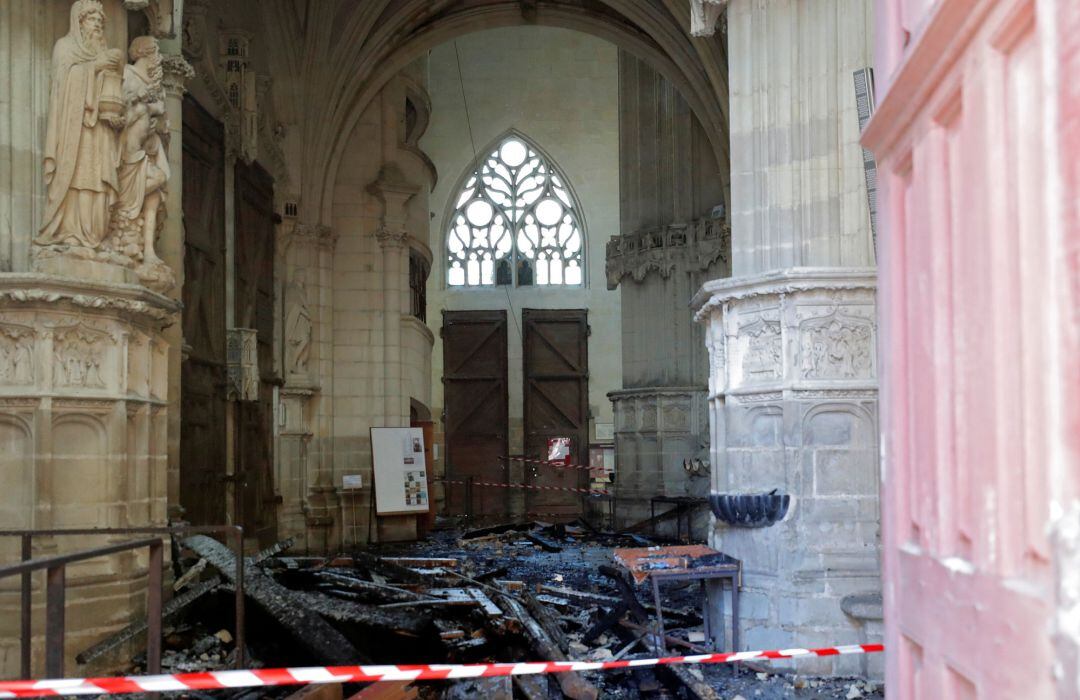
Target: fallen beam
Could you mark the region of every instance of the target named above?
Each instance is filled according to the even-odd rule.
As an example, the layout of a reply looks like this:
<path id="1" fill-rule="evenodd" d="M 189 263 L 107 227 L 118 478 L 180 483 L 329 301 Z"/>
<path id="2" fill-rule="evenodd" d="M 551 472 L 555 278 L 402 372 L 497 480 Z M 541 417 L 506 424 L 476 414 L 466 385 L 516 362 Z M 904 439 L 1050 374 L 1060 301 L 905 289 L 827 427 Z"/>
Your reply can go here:
<path id="1" fill-rule="evenodd" d="M 125 627 L 116 633 L 78 654 L 75 660 L 80 664 L 85 664 L 120 646 L 126 642 L 145 632 L 148 626 L 147 620 L 143 619 Z M 195 585 L 185 592 L 169 601 L 162 608 L 162 621 L 166 620 L 187 607 L 219 585 L 221 580 L 218 576 Z"/>
<path id="2" fill-rule="evenodd" d="M 355 663 L 360 655 L 348 640 L 321 617 L 303 604 L 303 599 L 299 594 L 284 587 L 259 568 L 253 566 L 245 568 L 244 579 L 245 594 L 292 635 L 297 642 L 318 658 L 330 663 L 343 664 Z M 203 535 L 195 535 L 184 540 L 183 545 L 205 559 L 228 580 L 235 582 L 235 561 L 232 552 L 218 541 Z"/>
<path id="3" fill-rule="evenodd" d="M 296 592 L 298 603 L 322 617 L 339 622 L 354 623 L 362 626 L 395 633 L 399 632 L 414 636 L 418 636 L 424 632 L 428 623 L 424 617 L 409 613 L 388 610 L 384 607 L 371 606 L 339 599 L 317 592 Z"/>
<path id="4" fill-rule="evenodd" d="M 566 655 L 550 637 L 543 628 L 528 612 L 523 604 L 510 596 L 503 593 L 500 597 L 500 603 L 508 613 L 520 621 L 524 632 L 534 650 L 542 659 L 554 661 L 569 661 Z M 579 673 L 563 673 L 555 675 L 564 695 L 574 700 L 597 700 L 600 691 Z"/>

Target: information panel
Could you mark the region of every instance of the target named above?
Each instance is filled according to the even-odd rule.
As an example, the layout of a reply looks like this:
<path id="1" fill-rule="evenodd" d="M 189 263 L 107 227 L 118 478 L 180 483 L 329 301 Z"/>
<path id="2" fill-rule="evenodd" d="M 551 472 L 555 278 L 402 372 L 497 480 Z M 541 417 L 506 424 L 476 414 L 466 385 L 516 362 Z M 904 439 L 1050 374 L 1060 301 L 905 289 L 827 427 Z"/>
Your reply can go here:
<path id="1" fill-rule="evenodd" d="M 371 435 L 376 512 L 381 515 L 428 512 L 430 505 L 422 428 L 371 428 Z"/>

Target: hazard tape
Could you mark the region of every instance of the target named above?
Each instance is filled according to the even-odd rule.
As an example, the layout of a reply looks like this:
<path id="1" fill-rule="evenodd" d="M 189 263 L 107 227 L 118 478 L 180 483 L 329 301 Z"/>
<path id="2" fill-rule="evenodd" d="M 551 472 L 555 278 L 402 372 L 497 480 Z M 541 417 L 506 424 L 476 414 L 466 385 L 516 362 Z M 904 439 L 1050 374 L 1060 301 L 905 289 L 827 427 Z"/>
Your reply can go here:
<path id="1" fill-rule="evenodd" d="M 810 656 L 820 657 L 881 652 L 885 649 L 881 643 L 809 649 L 792 649 L 709 654 L 597 662 L 572 661 L 476 664 L 386 665 L 307 667 L 199 672 L 163 675 L 73 679 L 0 681 L 0 698 L 138 693 L 338 683 L 435 680 L 609 670 L 681 664 L 716 664 L 755 660 L 791 659 Z"/>
<path id="2" fill-rule="evenodd" d="M 604 490 L 567 487 L 537 485 L 515 484 L 492 482 L 473 481 L 471 485 L 476 486 L 507 488 L 514 488 L 534 490 L 559 491 L 564 491 L 588 494 L 604 495 L 608 495 L 608 491 Z M 438 481 L 443 483 L 468 485 L 470 482 L 462 480 L 439 479 Z"/>
<path id="3" fill-rule="evenodd" d="M 502 457 L 503 460 L 545 466 L 562 469 L 568 469 L 587 470 L 593 472 L 604 472 L 604 466 L 594 466 L 574 464 L 570 464 L 559 461 L 555 461 L 515 457 Z"/>

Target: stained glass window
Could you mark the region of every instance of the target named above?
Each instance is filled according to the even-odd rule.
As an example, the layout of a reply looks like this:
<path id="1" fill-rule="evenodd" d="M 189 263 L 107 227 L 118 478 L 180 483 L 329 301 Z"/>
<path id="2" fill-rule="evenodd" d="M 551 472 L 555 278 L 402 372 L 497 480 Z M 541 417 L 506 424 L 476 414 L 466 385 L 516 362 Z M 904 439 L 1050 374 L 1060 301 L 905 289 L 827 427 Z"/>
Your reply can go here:
<path id="1" fill-rule="evenodd" d="M 448 282 L 449 286 L 540 285 L 580 286 L 583 282 L 583 233 L 580 225 L 579 208 L 564 180 L 551 162 L 518 136 L 510 135 L 501 141 L 470 175 L 456 198 L 447 236 Z"/>

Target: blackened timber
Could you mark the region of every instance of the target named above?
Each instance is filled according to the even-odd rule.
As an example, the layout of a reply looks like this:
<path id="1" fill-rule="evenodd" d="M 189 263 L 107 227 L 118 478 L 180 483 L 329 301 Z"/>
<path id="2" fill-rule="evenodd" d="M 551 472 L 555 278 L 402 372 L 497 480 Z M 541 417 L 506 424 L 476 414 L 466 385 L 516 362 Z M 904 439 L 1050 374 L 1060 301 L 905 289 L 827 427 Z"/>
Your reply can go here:
<path id="1" fill-rule="evenodd" d="M 526 590 L 519 593 L 519 596 L 531 614 L 563 652 L 567 652 L 569 648 L 568 641 L 552 611 L 545 605 L 539 602 L 531 592 Z"/>
<path id="2" fill-rule="evenodd" d="M 552 553 L 557 553 L 562 551 L 562 547 L 554 542 L 535 533 L 528 532 L 523 536 L 528 540 L 545 551 Z"/>
<path id="3" fill-rule="evenodd" d="M 314 572 L 316 577 L 333 583 L 338 587 L 360 593 L 367 594 L 371 597 L 377 598 L 382 602 L 404 602 L 434 599 L 431 596 L 388 585 L 365 581 L 351 576 L 328 570 Z"/>
<path id="4" fill-rule="evenodd" d="M 554 661 L 568 661 L 567 656 L 550 637 L 539 623 L 528 613 L 523 604 L 512 597 L 504 594 L 499 597 L 500 603 L 509 614 L 521 622 L 523 630 L 533 649 L 542 659 Z M 600 692 L 579 673 L 562 673 L 555 674 L 562 692 L 573 700 L 597 700 Z"/>
<path id="5" fill-rule="evenodd" d="M 294 538 L 290 537 L 270 546 L 258 552 L 254 555 L 248 558 L 246 563 L 250 565 L 257 565 L 291 548 L 294 543 Z"/>
<path id="6" fill-rule="evenodd" d="M 245 594 L 287 630 L 303 646 L 320 659 L 330 663 L 355 663 L 359 655 L 347 639 L 317 614 L 304 605 L 301 596 L 281 585 L 259 568 L 254 566 L 245 568 L 244 583 Z M 235 579 L 235 561 L 232 552 L 219 542 L 205 535 L 197 535 L 184 540 L 184 546 L 204 558 L 226 578 L 231 581 Z"/>
<path id="7" fill-rule="evenodd" d="M 429 620 L 415 614 L 382 608 L 344 600 L 316 592 L 296 592 L 298 602 L 324 618 L 338 622 L 350 623 L 382 631 L 399 632 L 413 636 L 417 636 L 427 631 Z"/>
<path id="8" fill-rule="evenodd" d="M 357 551 L 351 555 L 355 566 L 360 569 L 364 569 L 390 579 L 406 583 L 421 584 L 425 582 L 423 576 L 412 569 L 387 561 L 380 557 L 363 552 Z"/>
<path id="9" fill-rule="evenodd" d="M 147 620 L 143 619 L 125 627 L 116 633 L 80 653 L 76 657 L 76 661 L 81 664 L 87 663 L 118 647 L 146 631 L 148 626 Z M 220 584 L 221 579 L 215 576 L 211 579 L 198 583 L 182 594 L 175 597 L 164 605 L 162 609 L 162 620 L 164 621 L 190 605 Z"/>

